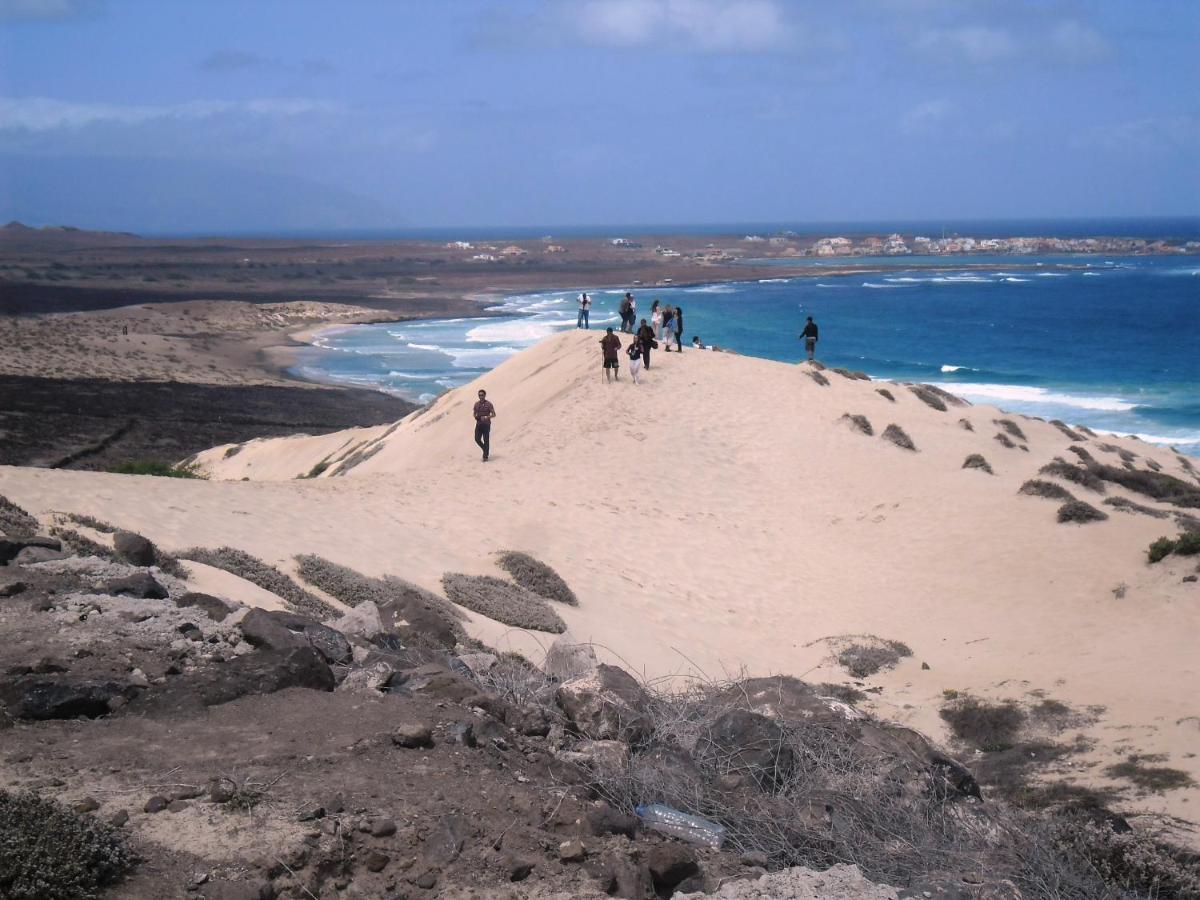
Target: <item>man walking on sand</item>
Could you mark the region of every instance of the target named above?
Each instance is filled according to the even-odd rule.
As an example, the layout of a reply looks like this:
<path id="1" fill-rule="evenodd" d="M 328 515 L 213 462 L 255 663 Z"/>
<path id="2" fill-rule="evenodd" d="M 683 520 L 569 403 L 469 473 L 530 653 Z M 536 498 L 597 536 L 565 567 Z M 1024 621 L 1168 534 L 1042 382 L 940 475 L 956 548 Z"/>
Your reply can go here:
<path id="1" fill-rule="evenodd" d="M 588 330 L 590 329 L 589 318 L 591 299 L 585 292 L 581 292 L 578 299 L 578 305 L 577 328 Z"/>
<path id="2" fill-rule="evenodd" d="M 804 341 L 808 360 L 813 361 L 815 353 L 815 348 L 818 338 L 818 327 L 810 315 L 800 336 Z"/>
<path id="3" fill-rule="evenodd" d="M 610 382 L 610 368 L 614 379 L 619 380 L 619 355 L 621 348 L 621 341 L 614 333 L 612 327 L 608 327 L 605 337 L 600 340 L 603 356 L 603 372 L 606 382 Z"/>
<path id="4" fill-rule="evenodd" d="M 475 422 L 475 441 L 482 451 L 482 462 L 488 462 L 490 449 L 490 435 L 491 421 L 497 415 L 492 403 L 486 399 L 486 391 L 481 389 L 478 392 L 478 401 L 474 404 L 473 411 Z"/>

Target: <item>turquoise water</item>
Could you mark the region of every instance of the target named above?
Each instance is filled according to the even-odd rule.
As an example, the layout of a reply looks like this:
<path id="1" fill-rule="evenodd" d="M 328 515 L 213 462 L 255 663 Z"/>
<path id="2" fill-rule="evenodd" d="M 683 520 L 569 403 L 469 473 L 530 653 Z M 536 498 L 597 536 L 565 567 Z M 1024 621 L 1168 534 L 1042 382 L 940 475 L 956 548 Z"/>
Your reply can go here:
<path id="1" fill-rule="evenodd" d="M 688 287 L 634 288 L 640 318 L 654 299 L 685 309 L 685 343 L 693 336 L 747 354 L 788 362 L 803 356 L 796 335 L 809 314 L 822 328 L 818 357 L 828 365 L 861 369 L 874 377 L 934 382 L 971 400 L 1168 444 L 1200 456 L 1200 258 L 1193 256 L 1143 257 L 1005 257 L 955 259 L 912 259 L 804 261 L 808 269 L 867 265 L 872 270 L 849 275 L 823 274 Z M 577 288 L 497 298 L 488 317 L 354 326 L 323 332 L 316 347 L 304 351 L 294 372 L 301 377 L 376 387 L 424 402 L 451 387 L 468 382 L 544 336 L 574 326 Z M 592 328 L 617 323 L 616 306 L 624 290 L 593 291 Z"/>

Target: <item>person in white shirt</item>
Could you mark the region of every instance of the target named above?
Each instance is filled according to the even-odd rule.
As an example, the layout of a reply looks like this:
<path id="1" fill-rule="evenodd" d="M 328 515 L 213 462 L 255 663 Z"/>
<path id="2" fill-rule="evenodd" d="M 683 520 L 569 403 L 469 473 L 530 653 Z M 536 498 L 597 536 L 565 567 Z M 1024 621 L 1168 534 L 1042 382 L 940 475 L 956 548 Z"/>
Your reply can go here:
<path id="1" fill-rule="evenodd" d="M 577 328 L 590 330 L 589 317 L 591 302 L 591 298 L 584 292 L 580 292 L 578 299 L 578 305 Z"/>

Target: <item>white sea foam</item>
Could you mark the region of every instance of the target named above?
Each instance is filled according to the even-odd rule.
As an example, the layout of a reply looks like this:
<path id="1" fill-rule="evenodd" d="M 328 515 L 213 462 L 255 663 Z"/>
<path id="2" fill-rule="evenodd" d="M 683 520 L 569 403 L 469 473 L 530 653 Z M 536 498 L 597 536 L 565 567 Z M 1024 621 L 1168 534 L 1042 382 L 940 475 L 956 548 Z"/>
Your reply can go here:
<path id="1" fill-rule="evenodd" d="M 876 289 L 901 289 L 908 286 L 907 285 L 893 284 L 886 284 L 867 282 L 863 282 L 861 286 L 865 288 Z"/>
<path id="2" fill-rule="evenodd" d="M 452 358 L 452 365 L 457 368 L 492 368 L 519 352 L 521 348 L 509 346 L 499 346 L 497 347 L 474 348 L 445 347 L 440 350 Z"/>
<path id="3" fill-rule="evenodd" d="M 1030 281 L 1026 278 L 1022 278 L 1014 276 L 1006 276 L 1003 280 L 1010 283 L 1022 283 Z"/>
<path id="4" fill-rule="evenodd" d="M 1101 411 L 1122 412 L 1134 409 L 1136 404 L 1121 398 L 1061 393 L 1038 387 L 1017 385 L 970 383 L 945 383 L 938 386 L 969 399 L 979 399 L 985 402 L 999 402 L 1003 401 L 1062 406 Z"/>
<path id="5" fill-rule="evenodd" d="M 564 327 L 574 324 L 570 320 L 540 316 L 489 322 L 479 325 L 467 331 L 465 337 L 468 342 L 479 343 L 504 342 L 530 345 Z"/>
<path id="6" fill-rule="evenodd" d="M 407 380 L 427 380 L 429 376 L 420 374 L 400 371 L 388 371 L 387 377 L 396 379 Z"/>
<path id="7" fill-rule="evenodd" d="M 728 294 L 736 292 L 737 288 L 735 286 L 727 284 L 714 284 L 712 285 L 703 285 L 684 289 L 684 293 Z"/>
<path id="8" fill-rule="evenodd" d="M 961 371 L 965 369 L 971 371 L 977 371 L 977 369 L 973 369 L 969 367 L 958 365 L 953 365 L 945 364 L 940 367 L 940 371 L 943 373 L 951 373 Z"/>
<path id="9" fill-rule="evenodd" d="M 1082 273 L 1085 276 L 1097 277 L 1101 274 L 1098 272 L 1087 271 Z"/>
<path id="10" fill-rule="evenodd" d="M 777 283 L 787 283 L 791 279 L 783 278 L 767 278 L 763 279 L 759 279 L 758 283 L 762 284 Z"/>
<path id="11" fill-rule="evenodd" d="M 438 345 L 432 344 L 423 344 L 410 342 L 405 345 L 411 349 L 439 352 L 445 352 L 444 348 Z"/>
<path id="12" fill-rule="evenodd" d="M 1041 272 L 1037 273 L 1036 277 L 1068 277 L 1067 273 L 1051 272 Z"/>
<path id="13" fill-rule="evenodd" d="M 817 283 L 815 287 L 822 288 L 842 288 L 847 285 L 836 284 Z"/>

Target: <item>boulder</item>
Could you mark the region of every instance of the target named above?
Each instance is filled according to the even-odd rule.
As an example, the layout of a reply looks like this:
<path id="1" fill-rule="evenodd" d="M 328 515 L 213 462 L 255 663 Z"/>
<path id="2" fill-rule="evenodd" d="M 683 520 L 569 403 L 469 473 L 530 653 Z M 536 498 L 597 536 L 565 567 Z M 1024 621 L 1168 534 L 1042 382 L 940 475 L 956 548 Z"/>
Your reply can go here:
<path id="1" fill-rule="evenodd" d="M 589 644 L 578 643 L 567 633 L 556 638 L 548 650 L 542 668 L 546 674 L 561 681 L 565 681 L 594 671 L 599 664 L 593 647 Z"/>
<path id="2" fill-rule="evenodd" d="M 614 808 L 606 802 L 600 801 L 587 811 L 584 818 L 588 829 L 591 834 L 596 836 L 613 835 L 623 835 L 631 840 L 636 838 L 640 825 L 640 821 L 636 816 L 622 812 Z"/>
<path id="3" fill-rule="evenodd" d="M 389 693 L 420 694 L 438 699 L 459 702 L 478 695 L 478 687 L 445 667 L 431 662 L 431 664 L 400 670 L 392 678 L 388 686 Z"/>
<path id="4" fill-rule="evenodd" d="M 700 868 L 693 850 L 685 845 L 676 841 L 668 841 L 652 846 L 646 856 L 646 862 L 656 891 L 662 896 L 670 896 L 682 882 L 699 874 Z"/>
<path id="5" fill-rule="evenodd" d="M 391 737 L 392 742 L 397 746 L 409 749 L 419 749 L 433 747 L 432 727 L 424 723 L 403 723 L 396 728 Z"/>
<path id="6" fill-rule="evenodd" d="M 238 624 L 247 642 L 254 646 L 277 650 L 308 646 L 318 651 L 326 661 L 332 664 L 349 664 L 353 658 L 352 648 L 344 635 L 307 617 L 283 611 L 269 611 L 256 608 L 249 611 Z"/>
<path id="7" fill-rule="evenodd" d="M 69 558 L 71 554 L 63 551 L 41 546 L 24 546 L 16 555 L 13 562 L 18 565 L 28 565 L 65 559 Z"/>
<path id="8" fill-rule="evenodd" d="M 780 725 L 770 718 L 747 710 L 735 709 L 724 713 L 717 718 L 708 734 L 698 742 L 697 752 L 722 770 L 731 770 L 749 776 L 761 789 L 768 790 L 785 781 L 791 774 L 794 764 L 794 754 Z"/>
<path id="9" fill-rule="evenodd" d="M 166 589 L 148 573 L 135 573 L 130 576 L 108 580 L 103 588 L 106 593 L 119 596 L 129 596 L 142 599 L 167 599 L 169 595 Z"/>
<path id="10" fill-rule="evenodd" d="M 21 538 L 14 537 L 0 538 L 0 565 L 6 565 L 15 560 L 22 550 L 29 548 L 41 548 L 58 551 L 62 549 L 61 542 L 57 539 L 41 536 Z"/>
<path id="11" fill-rule="evenodd" d="M 549 733 L 552 723 L 549 715 L 546 710 L 541 707 L 532 705 L 508 709 L 505 719 L 507 725 L 521 735 L 544 737 Z"/>
<path id="12" fill-rule="evenodd" d="M 381 619 L 378 607 L 373 601 L 364 601 L 342 616 L 324 623 L 343 635 L 356 635 L 368 640 L 382 633 L 386 630 Z"/>
<path id="13" fill-rule="evenodd" d="M 637 742 L 645 739 L 649 732 L 649 721 L 647 715 L 648 697 L 642 687 L 630 674 L 615 666 L 600 664 L 594 671 L 572 678 L 560 685 L 554 698 L 575 730 L 585 737 L 595 740 L 619 740 L 629 742 Z"/>
<path id="14" fill-rule="evenodd" d="M 555 755 L 558 759 L 580 765 L 596 773 L 612 776 L 626 771 L 630 764 L 630 755 L 628 746 L 620 741 L 610 740 L 587 740 L 580 742 L 572 751 L 561 751 Z"/>
<path id="15" fill-rule="evenodd" d="M 232 607 L 222 600 L 216 597 L 207 594 L 195 592 L 189 592 L 175 599 L 175 604 L 181 608 L 197 608 L 202 610 L 211 620 L 219 622 L 224 620 L 232 611 Z"/>
<path id="16" fill-rule="evenodd" d="M 18 580 L 7 580 L 5 581 L 0 581 L 0 598 L 12 597 L 20 594 L 27 590 L 27 585 L 24 581 Z"/>
<path id="17" fill-rule="evenodd" d="M 310 647 L 305 646 L 281 651 L 265 649 L 239 656 L 203 676 L 195 676 L 196 688 L 204 705 L 209 706 L 230 702 L 242 696 L 272 693 L 294 687 L 331 692 L 334 688 L 334 674 L 318 653 Z"/>
<path id="18" fill-rule="evenodd" d="M 485 652 L 460 654 L 456 659 L 472 676 L 478 677 L 486 673 L 496 666 L 498 659 L 496 655 Z"/>
<path id="19" fill-rule="evenodd" d="M 370 694 L 384 692 L 394 674 L 394 670 L 390 664 L 384 661 L 378 661 L 367 666 L 349 672 L 337 687 L 337 691 L 348 693 L 361 693 Z"/>
<path id="20" fill-rule="evenodd" d="M 128 686 L 108 681 L 88 681 L 70 682 L 34 681 L 22 686 L 15 714 L 20 718 L 37 720 L 68 719 L 80 717 L 94 718 L 108 714 L 113 709 L 112 702 L 118 698 L 125 698 L 129 690 Z"/>
<path id="21" fill-rule="evenodd" d="M 120 558 L 132 565 L 146 567 L 154 565 L 156 560 L 156 548 L 148 539 L 135 533 L 124 531 L 116 531 L 113 540 L 114 550 Z"/>

